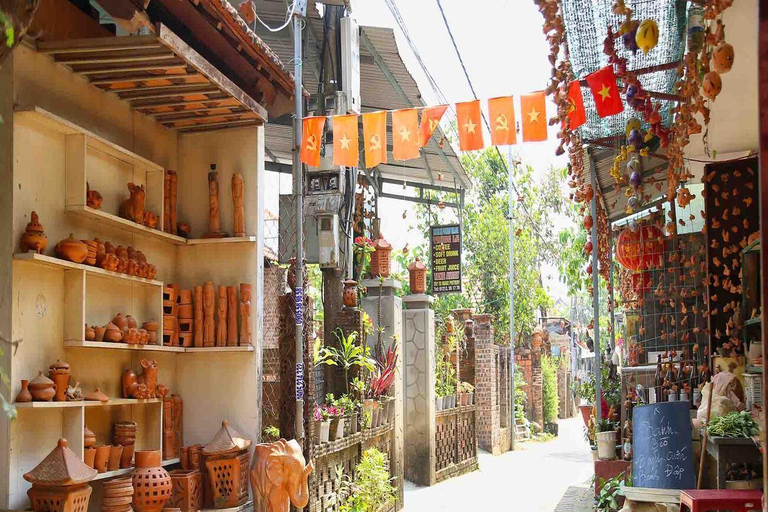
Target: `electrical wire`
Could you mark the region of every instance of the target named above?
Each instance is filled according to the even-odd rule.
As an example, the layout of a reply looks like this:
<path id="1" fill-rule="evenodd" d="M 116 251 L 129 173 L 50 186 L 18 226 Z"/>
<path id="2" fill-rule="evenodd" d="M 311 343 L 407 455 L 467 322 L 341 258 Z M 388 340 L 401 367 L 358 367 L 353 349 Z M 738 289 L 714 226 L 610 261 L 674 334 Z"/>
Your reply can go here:
<path id="1" fill-rule="evenodd" d="M 271 32 L 278 32 L 284 30 L 290 24 L 296 8 L 296 1 L 291 3 L 290 11 L 286 13 L 286 20 L 283 25 L 277 28 L 272 28 L 265 22 L 260 18 L 254 6 L 254 15 L 256 20 L 268 30 Z M 254 32 L 256 27 L 254 21 Z"/>

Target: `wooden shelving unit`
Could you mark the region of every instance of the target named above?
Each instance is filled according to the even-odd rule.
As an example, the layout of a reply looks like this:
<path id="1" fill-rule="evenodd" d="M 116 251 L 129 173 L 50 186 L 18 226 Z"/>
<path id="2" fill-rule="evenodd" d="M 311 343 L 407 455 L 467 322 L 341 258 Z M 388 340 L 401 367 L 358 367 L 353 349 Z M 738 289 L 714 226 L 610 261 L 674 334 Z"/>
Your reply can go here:
<path id="1" fill-rule="evenodd" d="M 162 399 L 148 399 L 142 400 L 136 399 L 112 398 L 107 402 L 90 401 L 42 402 L 37 402 L 15 403 L 15 407 L 20 410 L 27 409 L 43 409 L 66 408 L 106 407 L 117 406 L 130 406 L 137 405 L 161 403 Z"/>
<path id="2" fill-rule="evenodd" d="M 124 343 L 103 342 L 93 341 L 75 341 L 69 340 L 64 342 L 65 346 L 71 348 L 84 348 L 110 350 L 154 351 L 158 352 L 181 353 L 203 353 L 226 352 L 237 353 L 252 352 L 256 349 L 252 345 L 242 346 L 210 347 L 189 347 L 154 345 L 136 345 Z"/>
<path id="3" fill-rule="evenodd" d="M 143 285 L 157 287 L 161 289 L 164 284 L 160 281 L 147 279 L 116 272 L 109 271 L 98 267 L 80 264 L 50 256 L 33 253 L 16 253 L 13 257 L 16 261 L 32 263 L 61 269 L 62 270 L 79 270 L 91 275 L 98 277 L 128 281 Z"/>

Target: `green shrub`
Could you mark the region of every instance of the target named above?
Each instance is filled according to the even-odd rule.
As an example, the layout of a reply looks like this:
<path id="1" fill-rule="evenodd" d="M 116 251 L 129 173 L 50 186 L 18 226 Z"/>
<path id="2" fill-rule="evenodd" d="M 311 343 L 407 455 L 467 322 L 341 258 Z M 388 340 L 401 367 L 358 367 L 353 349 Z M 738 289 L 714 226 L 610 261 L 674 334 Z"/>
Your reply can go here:
<path id="1" fill-rule="evenodd" d="M 560 359 L 546 355 L 541 358 L 542 374 L 543 415 L 544 423 L 552 423 L 556 422 L 558 414 L 559 402 L 557 383 L 557 371 L 560 365 Z"/>
<path id="2" fill-rule="evenodd" d="M 340 476 L 341 484 L 340 496 L 343 502 L 340 508 L 340 512 L 375 512 L 382 506 L 395 500 L 398 490 L 392 485 L 387 466 L 386 455 L 374 447 L 365 451 L 355 470 L 356 479 L 352 481 Z"/>

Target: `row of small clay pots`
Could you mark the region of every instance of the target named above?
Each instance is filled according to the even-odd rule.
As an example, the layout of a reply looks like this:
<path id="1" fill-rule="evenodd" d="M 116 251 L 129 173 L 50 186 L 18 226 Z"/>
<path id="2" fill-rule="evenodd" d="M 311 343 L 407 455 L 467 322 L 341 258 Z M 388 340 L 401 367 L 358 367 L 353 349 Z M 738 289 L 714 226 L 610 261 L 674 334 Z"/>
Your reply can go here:
<path id="1" fill-rule="evenodd" d="M 131 468 L 134 449 L 134 444 L 123 446 L 118 444 L 116 445 L 101 445 L 84 449 L 84 461 L 86 465 L 96 470 L 100 473 L 117 470 L 123 468 Z"/>

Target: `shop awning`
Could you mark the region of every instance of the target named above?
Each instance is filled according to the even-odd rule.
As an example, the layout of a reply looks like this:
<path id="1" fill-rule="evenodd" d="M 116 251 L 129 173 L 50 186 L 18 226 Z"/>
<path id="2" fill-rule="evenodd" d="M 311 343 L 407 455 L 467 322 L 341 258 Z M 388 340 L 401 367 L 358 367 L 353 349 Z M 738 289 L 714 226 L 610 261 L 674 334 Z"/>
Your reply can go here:
<path id="1" fill-rule="evenodd" d="M 162 125 L 182 132 L 201 131 L 263 124 L 267 119 L 267 110 L 165 26 L 158 23 L 155 35 L 94 38 L 37 43 L 37 51 L 50 55 L 57 62 L 66 66 L 100 89 L 114 93 L 131 104 L 132 108 L 153 118 Z"/>

